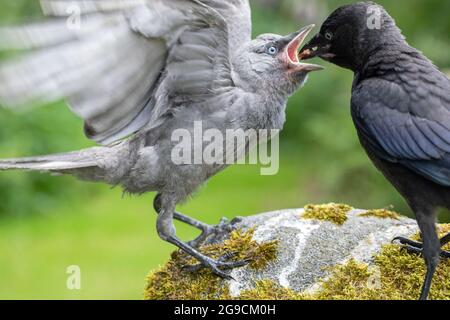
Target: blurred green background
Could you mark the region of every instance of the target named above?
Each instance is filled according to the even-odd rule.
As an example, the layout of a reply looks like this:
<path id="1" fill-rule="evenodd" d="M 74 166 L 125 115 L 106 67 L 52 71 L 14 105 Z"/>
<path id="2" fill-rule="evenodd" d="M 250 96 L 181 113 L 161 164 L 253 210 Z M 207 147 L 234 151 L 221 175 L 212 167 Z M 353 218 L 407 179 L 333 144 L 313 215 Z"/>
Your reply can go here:
<path id="1" fill-rule="evenodd" d="M 122 198 L 121 190 L 77 181 L 70 177 L 57 177 L 21 172 L 1 172 L 0 178 L 0 299 L 141 299 L 146 274 L 166 261 L 173 247 L 159 240 L 155 231 L 155 214 L 152 209 L 152 195 Z M 190 201 L 178 209 L 183 212 L 213 225 L 223 216 L 249 215 L 283 208 L 302 207 L 308 203 L 343 202 L 362 208 L 378 208 L 392 205 L 400 212 L 411 214 L 403 200 L 372 166 L 359 144 L 349 114 L 349 103 L 352 74 L 320 61 L 326 66 L 327 71 L 312 74 L 307 85 L 290 100 L 286 127 L 281 137 L 281 162 L 279 175 L 261 177 L 257 166 L 235 166 L 216 176 Z M 82 122 L 71 114 L 64 104 L 60 103 L 17 115 L 0 108 L 0 158 L 15 157 L 61 152 L 93 146 L 82 134 Z M 380 1 L 396 19 L 411 44 L 421 50 L 443 70 L 450 70 L 450 1 L 436 0 L 402 0 L 398 1 Z M 254 33 L 289 33 L 308 23 L 320 24 L 327 15 L 338 6 L 352 1 L 298 0 L 254 0 L 253 5 Z M 39 18 L 39 6 L 37 1 L 21 0 L 7 0 L 0 3 L 0 23 L 16 23 Z M 71 265 L 80 265 L 82 274 L 82 290 L 69 291 L 66 286 L 66 268 Z M 196 235 L 194 230 L 178 224 L 178 230 L 182 238 L 189 239 Z M 441 221 L 450 221 L 450 216 L 442 216 Z"/>

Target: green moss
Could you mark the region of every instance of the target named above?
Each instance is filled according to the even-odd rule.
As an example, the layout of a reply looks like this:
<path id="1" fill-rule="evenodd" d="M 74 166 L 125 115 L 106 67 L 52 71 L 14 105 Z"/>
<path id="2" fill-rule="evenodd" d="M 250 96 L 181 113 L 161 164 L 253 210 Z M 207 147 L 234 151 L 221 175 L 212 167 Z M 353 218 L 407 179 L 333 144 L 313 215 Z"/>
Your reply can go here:
<path id="1" fill-rule="evenodd" d="M 278 284 L 271 280 L 261 280 L 256 282 L 254 288 L 249 290 L 242 291 L 239 297 L 240 300 L 301 300 L 305 297 L 303 295 L 292 290 L 287 288 L 282 287 Z"/>
<path id="2" fill-rule="evenodd" d="M 196 264 L 195 260 L 181 251 L 177 251 L 173 253 L 169 262 L 158 270 L 149 274 L 147 278 L 147 284 L 144 294 L 144 299 L 153 300 L 163 299 L 168 300 L 178 299 L 189 300 L 212 299 L 230 299 L 228 287 L 225 281 L 214 275 L 207 268 L 194 273 L 183 270 L 184 266 Z M 235 231 L 230 234 L 230 238 L 219 244 L 208 245 L 201 248 L 201 252 L 213 258 L 217 259 L 227 254 L 233 254 L 232 260 L 237 260 L 250 259 L 250 267 L 257 270 L 265 268 L 271 260 L 276 259 L 278 245 L 278 241 L 272 241 L 259 244 L 253 240 L 254 229 L 246 232 L 239 231 Z"/>
<path id="3" fill-rule="evenodd" d="M 340 225 L 344 224 L 347 220 L 347 213 L 353 209 L 353 208 L 349 206 L 344 204 L 340 204 L 330 203 L 331 204 L 319 205 L 313 205 L 311 204 L 304 207 L 305 211 L 302 217 L 306 219 L 323 220 L 332 222 L 336 224 Z"/>
<path id="4" fill-rule="evenodd" d="M 410 254 L 397 245 L 390 244 L 384 246 L 379 254 L 374 257 L 372 266 L 352 260 L 343 265 L 335 266 L 329 269 L 329 274 L 320 284 L 320 289 L 313 294 L 298 292 L 282 287 L 271 280 L 261 280 L 255 281 L 254 288 L 240 292 L 240 296 L 233 299 L 250 300 L 391 300 L 414 300 L 419 297 L 421 288 L 426 270 L 423 259 L 417 255 Z M 226 282 L 215 276 L 209 270 L 204 269 L 194 273 L 190 273 L 183 270 L 183 266 L 193 264 L 195 260 L 183 253 L 178 251 L 173 253 L 170 261 L 163 267 L 156 271 L 149 274 L 144 295 L 145 299 L 180 299 L 184 300 L 217 299 L 232 299 Z M 265 268 L 276 256 L 278 243 L 275 241 L 259 244 L 252 240 L 255 231 L 251 230 L 246 232 L 236 231 L 231 234 L 229 239 L 222 244 L 204 246 L 201 251 L 210 256 L 217 258 L 228 252 L 235 253 L 232 259 L 237 260 L 249 258 L 253 260 L 250 266 L 257 269 Z M 434 279 L 430 299 L 450 299 L 450 260 L 444 260 L 439 266 Z M 324 206 L 309 206 L 309 211 L 321 211 L 320 217 L 331 216 L 334 223 L 343 223 L 342 212 L 347 213 L 351 208 L 343 205 L 328 205 Z M 450 231 L 450 224 L 439 226 L 440 237 L 446 234 Z M 443 248 L 450 251 L 450 243 Z"/>
<path id="5" fill-rule="evenodd" d="M 365 297 L 370 296 L 374 300 L 377 293 L 376 290 L 367 288 L 371 274 L 367 265 L 358 263 L 354 260 L 350 260 L 346 265 L 341 265 L 334 267 L 331 271 L 330 277 L 324 282 L 323 282 L 320 290 L 316 293 L 309 296 L 310 299 L 315 300 L 359 300 L 364 299 L 361 295 L 361 291 L 365 291 Z"/>
<path id="6" fill-rule="evenodd" d="M 391 211 L 387 209 L 378 209 L 374 210 L 370 210 L 363 213 L 359 214 L 359 216 L 364 217 L 375 217 L 385 219 L 393 219 L 398 220 L 400 219 L 400 215 L 397 213 L 393 211 Z"/>
<path id="7" fill-rule="evenodd" d="M 387 245 L 382 248 L 381 253 L 374 257 L 374 266 L 370 267 L 365 264 L 359 263 L 353 260 L 344 265 L 337 266 L 333 269 L 329 278 L 323 282 L 321 290 L 309 298 L 324 300 L 336 299 L 361 300 L 414 300 L 419 297 L 426 270 L 422 257 L 410 254 L 397 245 Z M 450 299 L 450 260 L 444 260 L 439 266 L 433 281 L 430 297 L 432 300 Z M 440 235 L 442 236 L 450 232 L 450 225 L 441 225 L 439 228 Z M 450 244 L 443 249 L 450 250 Z M 375 285 L 378 281 L 379 287 Z"/>

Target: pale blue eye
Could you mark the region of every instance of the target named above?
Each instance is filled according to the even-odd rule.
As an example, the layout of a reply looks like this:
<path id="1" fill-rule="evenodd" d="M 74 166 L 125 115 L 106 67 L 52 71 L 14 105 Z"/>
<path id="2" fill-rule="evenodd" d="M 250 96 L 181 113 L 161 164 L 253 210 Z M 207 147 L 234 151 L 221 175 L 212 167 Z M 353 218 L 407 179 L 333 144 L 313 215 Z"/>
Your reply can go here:
<path id="1" fill-rule="evenodd" d="M 271 46 L 266 49 L 266 53 L 270 55 L 274 55 L 278 53 L 278 48 L 274 46 Z"/>

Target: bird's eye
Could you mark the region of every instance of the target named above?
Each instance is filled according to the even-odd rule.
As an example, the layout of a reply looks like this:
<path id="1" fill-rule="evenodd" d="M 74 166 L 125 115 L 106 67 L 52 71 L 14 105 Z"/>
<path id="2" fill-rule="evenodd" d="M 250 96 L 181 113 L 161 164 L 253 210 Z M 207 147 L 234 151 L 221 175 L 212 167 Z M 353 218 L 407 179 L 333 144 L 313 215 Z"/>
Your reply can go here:
<path id="1" fill-rule="evenodd" d="M 325 34 L 325 38 L 330 41 L 333 39 L 333 33 L 332 32 L 328 32 Z"/>
<path id="2" fill-rule="evenodd" d="M 270 55 L 274 55 L 278 53 L 278 48 L 274 46 L 270 46 L 266 49 L 266 53 Z"/>

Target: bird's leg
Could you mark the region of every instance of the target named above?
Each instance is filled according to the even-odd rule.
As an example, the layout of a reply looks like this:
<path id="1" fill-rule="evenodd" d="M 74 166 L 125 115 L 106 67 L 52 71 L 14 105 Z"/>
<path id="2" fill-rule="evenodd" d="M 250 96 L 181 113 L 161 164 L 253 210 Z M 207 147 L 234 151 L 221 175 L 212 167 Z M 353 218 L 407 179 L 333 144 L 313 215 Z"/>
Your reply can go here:
<path id="1" fill-rule="evenodd" d="M 211 241 L 212 242 L 223 239 L 228 234 L 235 229 L 236 224 L 237 224 L 242 220 L 239 218 L 235 218 L 229 223 L 227 219 L 223 218 L 220 223 L 216 226 L 212 226 L 189 217 L 177 212 L 174 212 L 173 217 L 175 219 L 196 228 L 201 231 L 201 234 L 195 239 L 187 243 L 193 247 L 198 247 L 205 242 L 208 238 L 212 238 Z M 161 209 L 161 194 L 158 194 L 154 200 L 154 208 L 157 213 L 159 213 Z"/>
<path id="2" fill-rule="evenodd" d="M 417 220 L 422 233 L 423 243 L 423 256 L 427 267 L 427 271 L 424 284 L 422 290 L 420 298 L 422 300 L 427 300 L 429 295 L 433 277 L 440 260 L 441 245 L 437 234 L 435 222 L 435 218 L 434 214 L 426 214 L 426 212 L 418 211 L 420 212 L 416 212 Z"/>
<path id="3" fill-rule="evenodd" d="M 201 230 L 201 234 L 196 238 L 193 240 L 188 242 L 189 245 L 195 248 L 197 248 L 202 244 L 205 242 L 211 231 L 209 231 L 213 228 L 207 224 L 201 222 L 186 216 L 180 213 L 176 212 L 174 212 L 174 218 L 179 221 L 183 222 L 200 230 Z"/>
<path id="4" fill-rule="evenodd" d="M 219 242 L 225 240 L 232 231 L 236 229 L 236 225 L 242 220 L 240 218 L 236 218 L 229 222 L 226 218 L 222 218 L 219 224 L 215 226 L 207 225 L 209 224 L 200 223 L 195 220 L 185 216 L 179 213 L 175 212 L 174 218 L 180 221 L 184 222 L 201 230 L 201 234 L 195 239 L 189 242 L 189 246 L 198 247 L 203 244 L 208 243 L 212 243 Z"/>
<path id="5" fill-rule="evenodd" d="M 213 227 L 209 225 L 189 217 L 177 212 L 173 212 L 173 218 L 196 228 L 203 232 L 195 239 L 187 243 L 193 247 L 197 247 L 203 243 L 206 239 L 211 231 L 210 231 Z M 155 210 L 159 214 L 161 210 L 161 194 L 159 194 L 155 197 L 153 205 Z"/>
<path id="6" fill-rule="evenodd" d="M 199 261 L 202 266 L 205 267 L 210 268 L 214 274 L 226 279 L 232 279 L 232 277 L 220 269 L 231 269 L 244 266 L 250 262 L 248 260 L 233 262 L 227 262 L 219 260 L 215 260 L 201 253 L 188 244 L 185 243 L 176 237 L 176 232 L 173 223 L 174 216 L 175 202 L 170 200 L 164 201 L 161 196 L 161 209 L 160 209 L 157 221 L 157 231 L 160 238 L 176 246 Z"/>
<path id="7" fill-rule="evenodd" d="M 423 243 L 405 238 L 401 237 L 394 239 L 394 241 L 399 241 L 408 252 L 422 255 L 426 263 L 427 271 L 420 298 L 422 300 L 427 300 L 428 298 L 433 278 L 437 267 L 440 261 L 440 257 L 450 258 L 450 253 L 446 251 L 442 251 L 441 247 L 449 241 L 449 235 L 447 235 L 439 241 L 436 229 L 435 220 L 435 215 L 428 210 L 415 210 L 417 221 L 420 228 L 423 241 Z"/>

